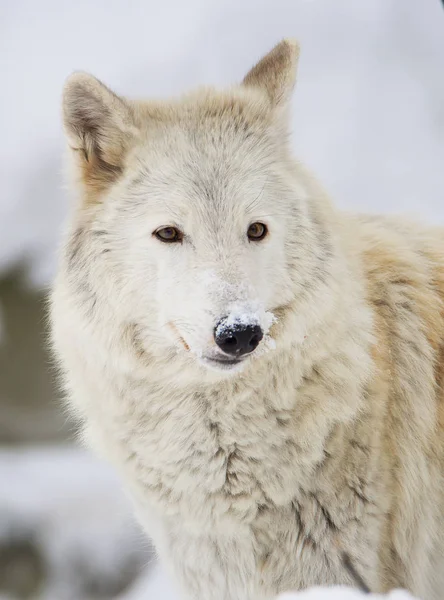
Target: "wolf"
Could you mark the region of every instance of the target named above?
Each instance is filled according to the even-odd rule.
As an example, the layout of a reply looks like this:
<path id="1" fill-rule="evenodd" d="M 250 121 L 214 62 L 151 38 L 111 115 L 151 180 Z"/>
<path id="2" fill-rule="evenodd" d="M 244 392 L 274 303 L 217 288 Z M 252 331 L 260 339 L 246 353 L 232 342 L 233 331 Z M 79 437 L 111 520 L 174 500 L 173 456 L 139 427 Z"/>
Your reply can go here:
<path id="1" fill-rule="evenodd" d="M 296 41 L 283 40 L 251 69 L 242 81 L 228 89 L 201 88 L 170 100 L 130 100 L 118 96 L 91 75 L 76 72 L 68 78 L 63 94 L 63 116 L 75 195 L 50 300 L 51 337 L 69 401 L 87 443 L 116 467 L 134 504 L 135 512 L 183 595 L 192 600 L 268 600 L 280 593 L 316 585 L 354 584 L 350 569 L 344 568 L 344 552 L 372 593 L 404 588 L 426 600 L 442 598 L 444 563 L 444 228 L 422 225 L 402 218 L 346 213 L 334 207 L 318 181 L 291 155 L 289 119 L 299 51 Z"/>

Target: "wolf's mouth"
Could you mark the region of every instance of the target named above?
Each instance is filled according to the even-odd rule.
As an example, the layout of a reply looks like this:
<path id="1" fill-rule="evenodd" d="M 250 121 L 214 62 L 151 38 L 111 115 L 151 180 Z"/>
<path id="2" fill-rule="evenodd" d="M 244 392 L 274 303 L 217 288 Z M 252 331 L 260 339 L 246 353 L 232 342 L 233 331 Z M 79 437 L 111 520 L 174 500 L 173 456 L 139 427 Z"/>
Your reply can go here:
<path id="1" fill-rule="evenodd" d="M 217 364 L 228 365 L 235 365 L 240 363 L 243 361 L 240 359 L 221 359 L 207 358 L 206 360 Z"/>
<path id="2" fill-rule="evenodd" d="M 202 362 L 208 366 L 215 368 L 219 370 L 231 370 L 240 365 L 245 361 L 241 358 L 229 358 L 217 357 L 219 358 L 211 357 L 202 357 Z"/>

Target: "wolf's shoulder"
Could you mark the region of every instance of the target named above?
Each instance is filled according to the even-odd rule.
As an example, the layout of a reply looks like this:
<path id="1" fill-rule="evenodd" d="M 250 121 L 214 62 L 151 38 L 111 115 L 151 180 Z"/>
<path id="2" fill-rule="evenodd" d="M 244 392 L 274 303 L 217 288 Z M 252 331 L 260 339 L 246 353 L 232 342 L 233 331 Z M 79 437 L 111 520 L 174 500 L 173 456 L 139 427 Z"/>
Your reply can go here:
<path id="1" fill-rule="evenodd" d="M 444 280 L 444 226 L 431 226 L 417 220 L 403 216 L 393 215 L 381 215 L 355 214 L 346 216 L 347 229 L 350 233 L 349 241 L 355 249 L 355 253 L 362 259 L 365 275 L 370 278 L 376 274 L 380 276 L 384 274 L 387 282 L 399 283 L 399 275 L 404 274 L 404 284 L 424 286 L 430 278 L 436 283 L 435 292 L 442 293 L 441 285 Z"/>

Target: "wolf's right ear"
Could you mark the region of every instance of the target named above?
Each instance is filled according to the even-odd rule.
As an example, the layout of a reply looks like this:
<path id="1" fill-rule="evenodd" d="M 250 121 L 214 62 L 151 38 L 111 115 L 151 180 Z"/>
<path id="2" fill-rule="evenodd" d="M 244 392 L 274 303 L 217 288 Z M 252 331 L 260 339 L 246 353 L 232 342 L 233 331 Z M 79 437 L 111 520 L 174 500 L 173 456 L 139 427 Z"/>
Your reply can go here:
<path id="1" fill-rule="evenodd" d="M 87 73 L 73 73 L 66 82 L 63 95 L 63 114 L 64 126 L 70 148 L 75 152 L 77 165 L 80 169 L 81 178 L 88 191 L 96 196 L 117 179 L 123 169 L 125 155 L 137 134 L 132 108 L 97 79 Z"/>
<path id="2" fill-rule="evenodd" d="M 260 89 L 266 93 L 273 107 L 280 107 L 284 108 L 288 103 L 291 97 L 295 82 L 296 76 L 296 71 L 299 55 L 299 45 L 293 40 L 285 39 L 278 44 L 267 54 L 248 72 L 243 81 L 243 85 Z"/>

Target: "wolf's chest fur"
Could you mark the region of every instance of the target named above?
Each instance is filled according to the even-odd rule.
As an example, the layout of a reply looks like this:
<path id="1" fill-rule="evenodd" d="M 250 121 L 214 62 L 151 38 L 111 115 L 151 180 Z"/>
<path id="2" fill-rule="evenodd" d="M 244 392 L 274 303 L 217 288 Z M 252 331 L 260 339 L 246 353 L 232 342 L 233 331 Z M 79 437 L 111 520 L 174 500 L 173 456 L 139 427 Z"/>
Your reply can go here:
<path id="1" fill-rule="evenodd" d="M 183 391 L 158 385 L 126 386 L 128 395 L 134 394 L 131 401 L 108 404 L 107 416 L 102 418 L 101 427 L 106 429 L 106 444 L 120 442 L 119 462 L 134 491 L 139 511 L 151 532 L 151 512 L 162 522 L 156 543 L 174 560 L 176 571 L 204 597 L 208 584 L 203 555 L 213 556 L 207 570 L 214 574 L 217 570 L 222 581 L 219 598 L 265 598 L 280 590 L 307 586 L 321 580 L 327 583 L 351 583 L 340 559 L 342 549 L 358 556 L 371 584 L 378 585 L 377 539 L 381 526 L 375 518 L 378 511 L 384 512 L 383 501 L 377 496 L 385 471 L 369 449 L 379 442 L 380 431 L 375 420 L 374 427 L 358 428 L 336 423 L 347 421 L 345 405 L 353 407 L 359 402 L 355 381 L 343 382 L 339 376 L 348 358 L 341 350 L 336 358 L 338 365 L 336 382 L 330 373 L 334 370 L 330 361 L 324 366 L 306 368 L 302 353 L 297 361 L 291 356 L 281 356 L 279 369 L 267 367 L 258 371 L 255 379 Z M 200 556 L 202 573 L 195 577 L 196 560 L 194 552 Z M 331 398 L 331 387 L 341 389 L 343 398 Z M 313 401 L 325 404 L 325 414 L 313 408 Z M 367 370 L 350 362 L 350 368 Z M 230 586 L 237 590 L 227 595 Z M 362 406 L 363 415 L 369 408 Z"/>

